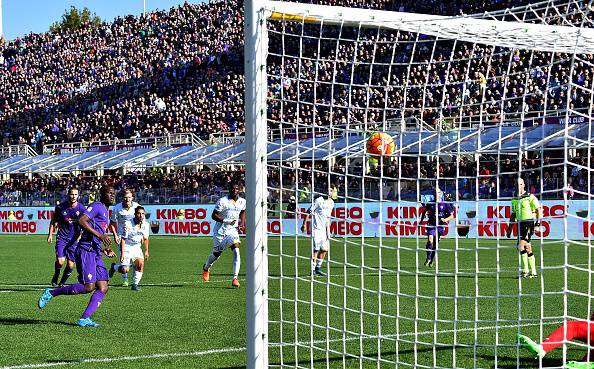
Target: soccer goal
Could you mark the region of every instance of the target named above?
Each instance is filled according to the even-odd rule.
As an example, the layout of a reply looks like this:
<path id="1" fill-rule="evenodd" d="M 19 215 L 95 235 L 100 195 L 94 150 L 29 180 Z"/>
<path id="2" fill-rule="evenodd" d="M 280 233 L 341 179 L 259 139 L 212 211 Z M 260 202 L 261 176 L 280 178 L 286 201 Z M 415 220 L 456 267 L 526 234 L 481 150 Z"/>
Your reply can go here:
<path id="1" fill-rule="evenodd" d="M 571 341 L 566 333 L 559 347 L 538 359 L 517 342 L 520 334 L 539 342 L 567 321 L 587 321 L 593 309 L 592 273 L 594 170 L 593 112 L 594 38 L 591 2 L 551 0 L 509 10 L 474 15 L 444 16 L 282 2 L 246 0 L 245 14 L 247 255 L 247 333 L 248 367 L 338 368 L 367 367 L 425 368 L 559 367 L 572 360 L 580 360 L 594 343 Z"/>

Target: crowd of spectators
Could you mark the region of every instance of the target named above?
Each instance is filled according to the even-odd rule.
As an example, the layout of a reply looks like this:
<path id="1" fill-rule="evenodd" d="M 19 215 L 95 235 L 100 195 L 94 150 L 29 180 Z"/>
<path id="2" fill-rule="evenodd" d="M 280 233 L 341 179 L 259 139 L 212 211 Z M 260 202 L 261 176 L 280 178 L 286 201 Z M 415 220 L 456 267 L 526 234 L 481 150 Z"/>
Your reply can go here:
<path id="1" fill-rule="evenodd" d="M 163 135 L 188 131 L 204 138 L 220 132 L 244 133 L 243 90 L 243 15 L 241 2 L 213 1 L 196 5 L 187 4 L 141 16 L 124 16 L 98 26 L 89 25 L 75 31 L 35 34 L 0 43 L 0 126 L 3 144 L 28 144 L 41 151 L 43 144 Z M 571 60 L 564 55 L 541 52 L 514 51 L 497 47 L 435 39 L 405 32 L 359 28 L 320 27 L 293 23 L 284 25 L 273 25 L 270 33 L 269 80 L 269 127 L 273 132 L 300 133 L 296 127 L 328 126 L 360 131 L 400 117 L 419 120 L 429 125 L 493 124 L 502 120 L 528 119 L 564 110 L 567 102 L 575 110 L 590 108 L 593 55 L 582 55 L 570 70 Z M 401 163 L 383 163 L 370 169 L 361 165 L 336 164 L 332 180 L 342 184 L 342 193 L 377 198 L 381 187 L 382 196 L 392 199 L 416 191 L 416 178 L 433 178 L 437 167 L 441 177 L 460 176 L 458 186 L 445 185 L 459 190 L 459 198 L 491 198 L 513 187 L 505 175 L 495 181 L 496 171 L 515 170 L 521 166 L 510 158 L 497 166 L 498 158 L 482 161 L 480 167 L 471 159 L 461 158 L 460 165 L 403 158 Z M 222 192 L 217 186 L 241 175 L 236 172 L 191 172 L 179 170 L 169 174 L 155 172 L 121 176 L 113 174 L 101 179 L 80 175 L 72 180 L 91 194 L 105 179 L 119 188 L 132 187 L 148 202 L 182 199 L 197 202 L 211 201 Z M 319 0 L 321 4 L 447 15 L 469 14 L 526 5 L 528 0 L 471 1 Z M 15 177 L 0 185 L 0 202 L 35 193 L 59 193 L 73 182 L 66 178 L 35 176 L 31 179 Z M 536 21 L 552 24 L 585 22 L 590 27 L 592 18 L 584 19 L 582 11 L 574 4 L 558 6 L 526 13 Z M 298 171 L 314 175 L 271 175 L 271 189 L 281 180 L 296 187 L 323 182 L 324 169 L 303 167 Z M 557 189 L 562 172 L 552 167 L 529 176 L 546 191 Z M 574 188 L 587 191 L 587 171 L 573 165 L 569 180 Z M 521 168 L 530 168 L 534 159 L 527 159 Z M 369 170 L 367 179 L 361 180 L 363 172 Z M 575 157 L 582 165 L 586 157 Z"/>
<path id="2" fill-rule="evenodd" d="M 202 137 L 221 132 L 244 133 L 243 92 L 243 21 L 241 2 L 212 1 L 197 5 L 186 4 L 141 16 L 124 16 L 98 26 L 89 25 L 78 30 L 32 34 L 0 44 L 0 124 L 4 144 L 27 143 L 40 150 L 42 144 L 162 135 L 179 132 L 192 132 Z M 569 94 L 573 109 L 585 108 L 589 103 L 592 78 L 589 66 L 592 56 L 582 56 L 586 62 L 577 62 L 570 77 L 569 59 L 543 52 L 523 52 L 461 42 L 439 41 L 409 33 L 352 28 L 340 30 L 329 25 L 321 39 L 319 26 L 304 26 L 293 23 L 284 27 L 284 38 L 272 27 L 269 66 L 271 94 L 269 117 L 279 123 L 270 129 L 294 130 L 296 124 L 347 125 L 354 129 L 400 117 L 418 119 L 435 126 L 440 123 L 454 124 L 471 120 L 483 123 L 538 116 L 545 110 L 551 113 L 563 108 Z M 320 0 L 324 4 L 452 15 L 502 9 L 526 4 L 526 0 L 479 1 Z M 563 6 L 543 15 L 544 22 L 558 24 L 564 13 L 575 13 L 564 21 L 580 22 L 580 10 Z M 583 88 L 566 88 L 570 80 Z M 341 42 L 331 40 L 340 33 Z M 312 38 L 292 37 L 303 34 Z M 301 66 L 294 56 L 301 56 Z M 295 101 L 303 102 L 298 110 Z"/>
<path id="3" fill-rule="evenodd" d="M 0 45 L 0 122 L 4 144 L 27 143 L 39 150 L 43 144 L 104 139 L 156 136 L 177 132 L 192 132 L 200 136 L 223 131 L 243 131 L 243 96 L 241 11 L 238 2 L 215 1 L 198 5 L 184 5 L 138 17 L 130 16 L 116 18 L 113 22 L 96 27 L 90 25 L 77 31 L 31 34 Z"/>
<path id="4" fill-rule="evenodd" d="M 118 193 L 123 189 L 128 188 L 135 190 L 136 199 L 141 203 L 148 204 L 210 203 L 214 203 L 222 194 L 227 192 L 227 183 L 244 182 L 244 172 L 243 167 L 237 170 L 193 171 L 181 169 L 167 173 L 159 168 L 154 168 L 142 173 L 129 173 L 125 175 L 114 173 L 98 176 L 85 173 L 74 176 L 67 175 L 59 176 L 13 176 L 5 181 L 0 181 L 0 204 L 16 204 L 32 206 L 52 205 L 66 198 L 67 192 L 70 187 L 78 187 L 84 203 L 92 201 L 102 185 L 112 185 Z"/>

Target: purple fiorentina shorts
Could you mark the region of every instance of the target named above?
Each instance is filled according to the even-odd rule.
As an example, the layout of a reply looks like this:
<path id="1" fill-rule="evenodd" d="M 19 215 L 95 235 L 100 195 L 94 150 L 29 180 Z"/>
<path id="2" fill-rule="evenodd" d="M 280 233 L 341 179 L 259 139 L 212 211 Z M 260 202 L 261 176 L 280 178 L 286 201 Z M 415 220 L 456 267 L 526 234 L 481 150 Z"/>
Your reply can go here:
<path id="1" fill-rule="evenodd" d="M 105 266 L 100 252 L 95 249 L 90 245 L 86 245 L 80 244 L 78 248 L 76 248 L 75 257 L 76 266 L 78 274 L 78 279 L 80 283 L 85 284 L 95 283 L 97 281 L 109 281 L 108 271 Z"/>

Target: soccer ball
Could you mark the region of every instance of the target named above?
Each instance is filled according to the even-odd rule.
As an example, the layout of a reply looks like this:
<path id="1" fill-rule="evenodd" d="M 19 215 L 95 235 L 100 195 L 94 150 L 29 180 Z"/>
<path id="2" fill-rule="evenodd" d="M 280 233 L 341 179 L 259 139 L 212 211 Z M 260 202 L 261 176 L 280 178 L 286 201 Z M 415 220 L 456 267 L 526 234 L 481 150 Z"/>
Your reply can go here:
<path id="1" fill-rule="evenodd" d="M 378 156 L 385 155 L 392 155 L 395 151 L 396 146 L 394 141 L 392 137 L 388 134 L 384 132 L 374 132 L 368 139 L 366 145 L 367 151 L 369 154 Z"/>

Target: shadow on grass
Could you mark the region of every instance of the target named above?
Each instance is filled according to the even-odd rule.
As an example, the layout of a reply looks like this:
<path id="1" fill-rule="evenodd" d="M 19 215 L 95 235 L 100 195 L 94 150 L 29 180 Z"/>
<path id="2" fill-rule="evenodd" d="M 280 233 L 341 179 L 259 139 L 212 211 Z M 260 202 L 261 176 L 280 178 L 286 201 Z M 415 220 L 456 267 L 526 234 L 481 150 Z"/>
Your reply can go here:
<path id="1" fill-rule="evenodd" d="M 343 361 L 343 356 L 336 356 L 334 354 L 328 358 L 323 358 L 313 359 L 313 364 L 317 363 L 322 364 L 327 362 L 334 363 Z M 304 360 L 296 361 L 291 361 L 283 360 L 283 366 L 294 366 L 299 363 L 303 366 L 303 363 L 312 363 L 308 358 Z M 435 348 L 436 352 L 443 351 L 450 351 L 456 347 L 454 345 L 450 347 L 441 347 Z M 390 356 L 394 356 L 398 353 L 395 351 L 382 351 L 382 357 Z M 407 354 L 411 354 L 415 352 L 415 350 L 412 349 L 408 350 L 402 350 L 398 351 L 399 355 Z M 357 362 L 360 360 L 349 356 L 344 358 L 345 363 L 352 362 Z M 433 348 L 425 348 L 423 349 L 417 349 L 416 352 L 418 353 L 429 352 L 433 352 Z M 223 369 L 244 369 L 246 366 L 231 366 L 220 368 Z M 365 356 L 369 358 L 377 357 L 377 353 L 365 353 Z M 280 365 L 280 362 L 270 362 L 269 365 L 272 366 L 276 366 Z"/>
<path id="2" fill-rule="evenodd" d="M 70 326 L 74 326 L 78 327 L 78 324 L 63 321 L 51 320 L 36 319 L 22 318 L 8 318 L 0 317 L 0 325 L 28 325 L 51 324 L 56 324 Z"/>
<path id="3" fill-rule="evenodd" d="M 539 364 L 537 360 L 531 358 L 523 357 L 518 360 L 517 357 L 497 355 L 497 368 L 508 369 L 525 368 L 538 367 Z M 557 367 L 561 366 L 561 361 L 557 359 L 543 358 L 542 361 L 542 367 Z M 476 355 L 489 362 L 495 362 L 495 356 L 491 355 Z"/>

